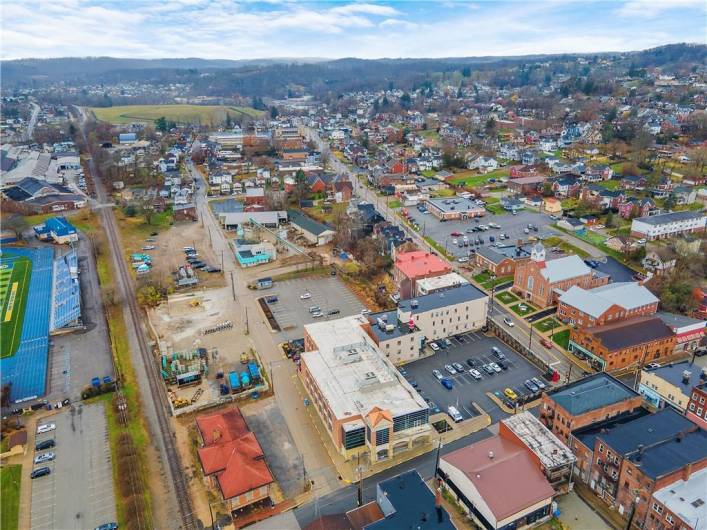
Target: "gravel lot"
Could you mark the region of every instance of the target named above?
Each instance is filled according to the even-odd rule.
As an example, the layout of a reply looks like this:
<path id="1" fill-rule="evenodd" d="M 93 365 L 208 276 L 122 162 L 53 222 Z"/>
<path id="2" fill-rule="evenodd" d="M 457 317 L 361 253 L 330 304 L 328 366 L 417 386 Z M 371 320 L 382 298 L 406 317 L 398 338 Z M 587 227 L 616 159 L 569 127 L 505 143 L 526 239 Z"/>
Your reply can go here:
<path id="1" fill-rule="evenodd" d="M 56 457 L 52 462 L 35 465 L 35 469 L 46 466 L 52 470 L 50 475 L 31 480 L 32 493 L 31 508 L 31 529 L 91 529 L 103 523 L 117 521 L 113 488 L 112 470 L 106 420 L 103 404 L 85 405 L 79 404 L 63 411 L 44 422 L 56 424 L 56 430 L 36 436 L 38 441 L 54 438 L 57 446 L 48 450 L 55 453 Z"/>
<path id="2" fill-rule="evenodd" d="M 487 225 L 491 222 L 498 224 L 501 228 L 471 234 L 467 234 L 470 240 L 479 234 L 484 240 L 483 245 L 489 245 L 489 235 L 497 238 L 500 233 L 508 234 L 510 243 L 520 239 L 527 239 L 529 235 L 542 236 L 551 235 L 552 233 L 542 228 L 553 222 L 548 215 L 527 211 L 521 211 L 516 215 L 496 215 L 489 213 L 484 217 L 480 219 L 478 223 L 474 220 L 441 222 L 431 214 L 422 214 L 414 207 L 409 209 L 413 219 L 421 226 L 420 232 L 446 247 L 449 252 L 456 256 L 467 256 L 471 247 L 459 247 L 452 242 L 456 237 L 451 236 L 452 232 L 458 231 L 466 234 L 466 229 L 479 224 Z M 539 232 L 523 233 L 528 224 L 534 224 L 540 228 Z"/>
<path id="3" fill-rule="evenodd" d="M 336 319 L 359 313 L 365 307 L 356 296 L 337 277 L 328 276 L 313 278 L 302 278 L 275 283 L 272 289 L 263 293 L 264 297 L 277 296 L 278 302 L 268 305 L 281 328 L 280 336 L 282 341 L 295 339 L 303 337 L 303 326 L 308 323 L 330 319 Z M 313 318 L 308 310 L 312 306 L 318 306 L 324 314 L 321 318 Z M 307 292 L 312 296 L 306 300 L 299 297 Z M 328 312 L 337 309 L 341 312 L 334 315 L 327 315 Z"/>
<path id="4" fill-rule="evenodd" d="M 507 416 L 495 403 L 488 398 L 486 392 L 502 392 L 507 387 L 511 388 L 520 396 L 531 394 L 524 385 L 524 381 L 532 377 L 541 378 L 541 371 L 497 339 L 478 332 L 463 334 L 457 338 L 451 338 L 452 346 L 424 359 L 407 364 L 403 368 L 409 381 L 417 381 L 418 390 L 423 397 L 431 399 L 442 412 L 446 411 L 449 405 L 455 405 L 466 420 L 477 413 L 471 406 L 472 401 L 481 406 L 491 417 L 493 423 Z M 468 372 L 469 368 L 466 359 L 475 358 L 483 364 L 497 361 L 490 350 L 494 346 L 498 347 L 508 359 L 508 369 L 492 376 L 481 370 L 482 380 L 475 380 Z M 453 380 L 454 389 L 448 390 L 442 386 L 432 373 L 433 369 L 440 370 L 444 376 Z M 443 367 L 454 362 L 462 363 L 466 370 L 463 374 L 449 375 Z"/>

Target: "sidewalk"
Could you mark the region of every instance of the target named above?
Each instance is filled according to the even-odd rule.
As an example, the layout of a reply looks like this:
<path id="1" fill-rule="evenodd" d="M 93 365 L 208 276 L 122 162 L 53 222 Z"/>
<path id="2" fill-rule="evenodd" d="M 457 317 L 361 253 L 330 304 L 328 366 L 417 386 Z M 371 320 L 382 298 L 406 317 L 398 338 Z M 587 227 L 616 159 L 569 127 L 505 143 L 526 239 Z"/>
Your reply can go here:
<path id="1" fill-rule="evenodd" d="M 619 529 L 623 529 L 626 525 L 626 521 L 617 511 L 612 509 L 592 492 L 584 483 L 578 482 L 573 483 L 574 490 L 581 499 L 600 517 L 612 528 Z"/>

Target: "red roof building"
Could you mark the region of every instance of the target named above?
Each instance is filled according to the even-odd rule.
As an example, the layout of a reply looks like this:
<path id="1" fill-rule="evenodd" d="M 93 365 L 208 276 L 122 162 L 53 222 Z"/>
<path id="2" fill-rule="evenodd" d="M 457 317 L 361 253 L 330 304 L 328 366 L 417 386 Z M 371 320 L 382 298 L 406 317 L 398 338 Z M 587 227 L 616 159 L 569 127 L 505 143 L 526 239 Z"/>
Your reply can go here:
<path id="1" fill-rule="evenodd" d="M 449 453 L 440 459 L 440 474 L 461 505 L 466 508 L 482 528 L 497 529 L 507 527 L 521 527 L 535 523 L 551 516 L 551 506 L 555 491 L 540 468 L 537 462 L 525 446 L 497 435 Z"/>
<path id="2" fill-rule="evenodd" d="M 230 509 L 233 511 L 270 497 L 270 486 L 274 483 L 274 479 L 268 467 L 261 447 L 255 436 L 249 429 L 239 409 L 235 407 L 224 412 L 196 418 L 197 427 L 204 445 L 198 449 L 198 456 L 205 475 L 209 477 L 220 490 L 224 500 L 230 501 Z"/>
<path id="3" fill-rule="evenodd" d="M 395 283 L 402 298 L 409 298 L 415 296 L 416 288 L 416 282 L 421 279 L 440 276 L 448 273 L 452 271 L 451 265 L 435 255 L 428 252 L 418 250 L 396 254 L 393 273 Z"/>

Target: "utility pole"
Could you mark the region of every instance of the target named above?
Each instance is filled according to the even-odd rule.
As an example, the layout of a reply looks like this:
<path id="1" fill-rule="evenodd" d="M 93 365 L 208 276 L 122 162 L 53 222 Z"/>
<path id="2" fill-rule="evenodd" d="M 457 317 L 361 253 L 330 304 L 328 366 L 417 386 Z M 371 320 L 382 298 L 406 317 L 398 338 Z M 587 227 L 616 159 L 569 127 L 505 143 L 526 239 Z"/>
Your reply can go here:
<path id="1" fill-rule="evenodd" d="M 438 446 L 436 454 L 434 475 L 436 479 L 438 476 L 439 462 L 440 464 L 441 449 L 443 445 L 441 434 L 438 441 Z"/>
<path id="2" fill-rule="evenodd" d="M 207 227 L 208 233 L 209 235 L 210 247 L 213 248 L 212 236 L 211 232 L 210 227 Z"/>
<path id="3" fill-rule="evenodd" d="M 628 522 L 627 526 L 627 530 L 631 530 L 630 529 L 632 525 L 636 510 L 636 507 L 640 499 L 640 497 L 636 496 L 632 505 L 631 513 Z"/>
<path id="4" fill-rule="evenodd" d="M 363 490 L 362 492 L 363 484 L 363 479 L 362 468 L 360 464 L 360 451 L 358 454 L 358 463 L 357 468 L 359 476 L 357 492 L 357 502 L 359 507 L 363 505 Z"/>
<path id="5" fill-rule="evenodd" d="M 233 271 L 231 271 L 230 274 L 231 281 L 232 291 L 233 300 L 236 301 L 235 286 L 233 276 Z"/>
<path id="6" fill-rule="evenodd" d="M 532 338 L 533 334 L 533 326 L 531 321 L 530 326 L 530 333 L 529 337 L 528 350 L 531 351 Z"/>
<path id="7" fill-rule="evenodd" d="M 248 315 L 248 309 L 249 308 L 245 307 L 245 334 L 249 334 Z"/>
<path id="8" fill-rule="evenodd" d="M 224 252 L 222 249 L 221 254 L 221 269 L 223 272 L 224 266 Z"/>

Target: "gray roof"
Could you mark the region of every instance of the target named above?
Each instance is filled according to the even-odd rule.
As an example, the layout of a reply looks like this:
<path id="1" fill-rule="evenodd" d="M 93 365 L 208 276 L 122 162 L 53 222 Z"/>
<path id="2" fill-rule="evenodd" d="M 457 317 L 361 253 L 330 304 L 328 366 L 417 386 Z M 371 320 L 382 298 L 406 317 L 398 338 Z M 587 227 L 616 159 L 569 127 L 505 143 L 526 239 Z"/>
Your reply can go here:
<path id="1" fill-rule="evenodd" d="M 587 314 L 596 318 L 600 316 L 614 304 L 628 310 L 659 302 L 658 298 L 653 295 L 648 289 L 635 282 L 617 282 L 598 287 L 590 290 L 586 290 L 577 286 L 573 286 L 560 297 L 560 301 L 578 309 Z"/>
<path id="2" fill-rule="evenodd" d="M 700 323 L 704 325 L 706 324 L 704 320 L 694 318 L 672 313 L 664 312 L 658 312 L 657 315 L 664 323 L 672 328 L 676 328 L 685 327 Z"/>
<path id="3" fill-rule="evenodd" d="M 602 372 L 587 377 L 559 388 L 549 393 L 552 399 L 571 414 L 576 416 L 594 410 L 639 396 L 639 394 L 608 374 Z"/>
<path id="4" fill-rule="evenodd" d="M 520 247 L 520 254 L 516 256 L 516 246 L 494 247 L 481 246 L 477 250 L 477 254 L 479 254 L 495 264 L 499 263 L 503 260 L 509 258 L 514 259 L 525 258 L 529 257 L 530 254 L 528 246 Z"/>
<path id="5" fill-rule="evenodd" d="M 327 231 L 333 231 L 330 227 L 315 220 L 296 210 L 288 210 L 288 213 L 291 223 L 312 234 L 318 236 Z"/>
<path id="6" fill-rule="evenodd" d="M 541 274 L 551 283 L 557 282 L 584 275 L 590 273 L 591 269 L 585 264 L 581 258 L 576 255 L 571 255 L 545 262 L 545 267 L 541 270 Z"/>
<path id="7" fill-rule="evenodd" d="M 588 332 L 598 339 L 607 350 L 611 352 L 670 337 L 673 335 L 672 330 L 657 317 L 653 316 L 649 317 L 639 317 L 608 325 L 599 326 L 594 328 L 590 328 Z"/>
<path id="8" fill-rule="evenodd" d="M 413 314 L 417 314 L 469 301 L 488 297 L 489 296 L 471 284 L 467 284 L 458 287 L 454 287 L 412 299 L 401 300 L 397 307 L 402 311 L 409 312 Z M 417 301 L 417 307 L 412 307 L 412 301 Z"/>
<path id="9" fill-rule="evenodd" d="M 700 211 L 691 211 L 687 210 L 685 211 L 681 211 L 649 216 L 645 216 L 634 220 L 653 225 L 657 225 L 700 218 L 706 215 Z"/>
<path id="10" fill-rule="evenodd" d="M 452 212 L 483 211 L 485 211 L 484 208 L 478 205 L 474 201 L 460 197 L 454 197 L 450 198 L 431 198 L 426 201 L 436 207 L 443 212 L 447 213 Z"/>
<path id="11" fill-rule="evenodd" d="M 629 460 L 640 467 L 645 474 L 653 480 L 676 471 L 691 463 L 695 463 L 707 458 L 707 430 L 697 429 L 683 435 L 682 439 L 678 439 L 677 434 L 666 441 L 655 446 L 646 448 L 642 455 L 637 450 L 629 456 Z"/>
<path id="12" fill-rule="evenodd" d="M 702 368 L 687 361 L 676 363 L 671 363 L 649 371 L 664 380 L 670 383 L 676 387 L 681 388 L 685 395 L 690 395 L 693 387 L 703 382 L 700 376 Z M 687 383 L 683 383 L 683 372 L 690 372 Z"/>
<path id="13" fill-rule="evenodd" d="M 672 512 L 679 516 L 681 520 L 692 528 L 697 528 L 698 522 L 707 523 L 707 469 L 703 469 L 692 474 L 687 481 L 681 479 L 659 490 L 655 491 L 653 496 L 662 503 Z"/>
<path id="14" fill-rule="evenodd" d="M 392 310 L 390 311 L 385 311 L 369 314 L 368 319 L 371 324 L 371 328 L 373 332 L 381 341 L 385 341 L 405 336 L 410 334 L 410 329 L 408 323 L 404 323 L 398 320 L 398 315 L 396 310 Z M 378 319 L 380 319 L 388 324 L 392 324 L 396 327 L 391 331 L 387 331 L 380 328 L 377 323 Z"/>

